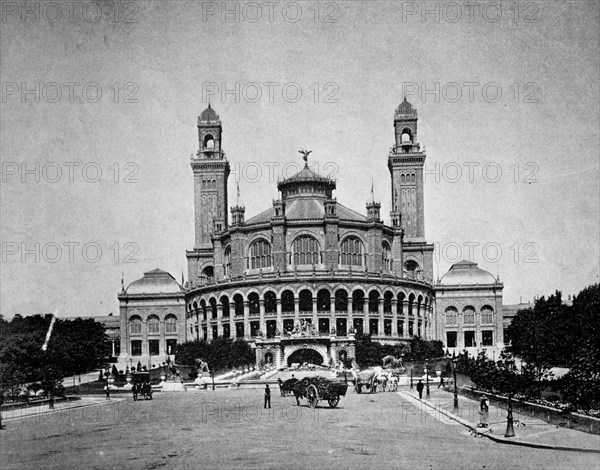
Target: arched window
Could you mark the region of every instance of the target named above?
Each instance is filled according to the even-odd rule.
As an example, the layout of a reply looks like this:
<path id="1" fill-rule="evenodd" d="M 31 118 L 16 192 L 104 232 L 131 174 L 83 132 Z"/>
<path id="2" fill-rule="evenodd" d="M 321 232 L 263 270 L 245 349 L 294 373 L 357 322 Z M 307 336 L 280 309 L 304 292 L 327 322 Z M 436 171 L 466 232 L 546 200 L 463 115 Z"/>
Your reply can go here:
<path id="1" fill-rule="evenodd" d="M 317 310 L 321 312 L 326 312 L 330 311 L 331 299 L 331 295 L 329 291 L 325 289 L 322 289 L 317 292 Z"/>
<path id="2" fill-rule="evenodd" d="M 203 321 L 207 320 L 207 308 L 205 299 L 201 299 L 200 303 L 200 307 L 202 312 L 202 319 Z"/>
<path id="3" fill-rule="evenodd" d="M 207 149 L 214 149 L 214 139 L 212 135 L 211 134 L 207 134 L 204 139 L 204 148 Z"/>
<path id="4" fill-rule="evenodd" d="M 234 305 L 235 316 L 243 316 L 244 314 L 244 306 L 243 299 L 242 295 L 238 294 L 233 295 Z"/>
<path id="5" fill-rule="evenodd" d="M 490 305 L 486 305 L 482 307 L 481 312 L 481 318 L 482 324 L 492 324 L 493 322 L 493 309 Z"/>
<path id="6" fill-rule="evenodd" d="M 382 245 L 382 266 L 384 270 L 391 271 L 393 268 L 392 255 L 390 246 L 388 242 L 383 240 Z"/>
<path id="7" fill-rule="evenodd" d="M 142 322 L 141 317 L 137 316 L 132 316 L 129 321 L 130 329 L 130 335 L 141 335 L 142 333 Z"/>
<path id="8" fill-rule="evenodd" d="M 368 306 L 369 312 L 373 313 L 377 313 L 379 310 L 379 303 L 380 293 L 375 290 L 374 290 L 369 293 L 369 302 Z"/>
<path id="9" fill-rule="evenodd" d="M 299 310 L 302 311 L 312 311 L 313 297 L 311 291 L 305 289 L 300 291 L 299 296 Z"/>
<path id="10" fill-rule="evenodd" d="M 271 291 L 267 291 L 264 295 L 264 299 L 265 313 L 275 313 L 277 309 L 276 307 L 277 305 L 277 301 L 275 292 Z"/>
<path id="11" fill-rule="evenodd" d="M 225 248 L 224 255 L 224 276 L 228 278 L 231 274 L 231 248 L 229 245 Z"/>
<path id="12" fill-rule="evenodd" d="M 402 131 L 401 139 L 403 144 L 406 143 L 411 143 L 412 141 L 412 133 L 410 129 L 408 128 L 404 128 Z"/>
<path id="13" fill-rule="evenodd" d="M 229 298 L 225 295 L 220 298 L 220 300 L 222 307 L 222 316 L 228 318 L 230 315 L 230 305 Z"/>
<path id="14" fill-rule="evenodd" d="M 419 266 L 417 262 L 413 260 L 409 260 L 404 264 L 404 268 L 405 272 L 407 278 L 412 279 L 416 279 L 418 270 L 419 270 Z"/>
<path id="15" fill-rule="evenodd" d="M 392 311 L 392 305 L 393 293 L 389 291 L 386 291 L 384 295 L 384 312 L 389 313 L 393 312 Z"/>
<path id="16" fill-rule="evenodd" d="M 296 238 L 294 241 L 292 246 L 293 260 L 293 265 L 304 265 L 319 264 L 319 258 L 320 250 L 318 242 L 314 237 L 308 235 L 304 235 Z"/>
<path id="17" fill-rule="evenodd" d="M 248 264 L 249 269 L 256 269 L 268 267 L 272 266 L 271 247 L 270 243 L 263 239 L 259 239 L 254 241 L 250 247 L 250 254 Z"/>
<path id="18" fill-rule="evenodd" d="M 210 282 L 214 282 L 214 268 L 211 266 L 207 266 L 201 271 L 200 276 L 200 285 L 205 285 Z"/>
<path id="19" fill-rule="evenodd" d="M 159 320 L 158 316 L 154 315 L 150 315 L 152 316 L 149 316 L 147 321 L 148 329 L 148 333 L 151 334 L 156 334 L 160 332 L 159 327 Z"/>
<path id="20" fill-rule="evenodd" d="M 258 314 L 260 311 L 259 297 L 257 293 L 253 292 L 248 295 L 249 313 L 252 314 Z"/>
<path id="21" fill-rule="evenodd" d="M 463 309 L 464 323 L 465 324 L 474 324 L 475 322 L 475 310 L 472 306 L 468 306 Z"/>
<path id="22" fill-rule="evenodd" d="M 223 274 L 227 277 L 231 276 L 231 246 L 227 245 L 225 248 L 225 252 L 223 256 L 223 266 L 224 270 Z"/>
<path id="23" fill-rule="evenodd" d="M 447 307 L 445 311 L 445 322 L 446 326 L 455 326 L 458 324 L 457 319 L 458 312 L 456 308 L 454 307 Z"/>
<path id="24" fill-rule="evenodd" d="M 335 292 L 335 311 L 338 312 L 347 312 L 348 306 L 348 294 L 346 290 L 340 289 Z"/>
<path id="25" fill-rule="evenodd" d="M 281 295 L 281 302 L 282 312 L 294 312 L 295 305 L 294 302 L 294 296 L 293 292 L 289 290 L 285 290 Z"/>
<path id="26" fill-rule="evenodd" d="M 361 290 L 355 290 L 352 294 L 352 305 L 353 313 L 363 313 L 365 299 L 364 298 L 364 292 Z"/>
<path id="27" fill-rule="evenodd" d="M 165 323 L 166 333 L 177 333 L 177 318 L 175 315 L 169 314 L 171 315 L 167 315 Z"/>
<path id="28" fill-rule="evenodd" d="M 340 256 L 341 260 L 340 264 L 344 265 L 361 266 L 363 265 L 363 245 L 360 239 L 356 237 L 352 236 L 344 239 L 341 245 Z"/>

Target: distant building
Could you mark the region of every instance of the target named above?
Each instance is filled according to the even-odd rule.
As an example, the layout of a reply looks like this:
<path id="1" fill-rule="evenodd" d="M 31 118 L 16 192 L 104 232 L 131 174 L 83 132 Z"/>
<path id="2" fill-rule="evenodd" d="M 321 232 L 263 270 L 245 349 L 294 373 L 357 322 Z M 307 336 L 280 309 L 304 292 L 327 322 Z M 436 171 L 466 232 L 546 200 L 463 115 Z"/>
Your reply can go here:
<path id="1" fill-rule="evenodd" d="M 502 349 L 504 344 L 504 330 L 502 296 L 503 284 L 490 273 L 477 267 L 477 263 L 462 261 L 453 265 L 450 269 L 438 282 L 435 288 L 436 292 L 436 324 L 437 338 L 443 341 L 450 354 L 459 353 L 466 349 L 472 355 L 476 355 L 479 349 L 485 348 L 490 351 Z"/>
<path id="2" fill-rule="evenodd" d="M 177 344 L 186 341 L 184 292 L 182 288 L 170 274 L 159 269 L 144 273 L 144 277 L 133 282 L 118 295 L 120 307 L 120 354 L 118 362 L 136 366 L 140 362 L 142 366 L 150 367 L 166 361 L 168 356 L 173 358 Z"/>

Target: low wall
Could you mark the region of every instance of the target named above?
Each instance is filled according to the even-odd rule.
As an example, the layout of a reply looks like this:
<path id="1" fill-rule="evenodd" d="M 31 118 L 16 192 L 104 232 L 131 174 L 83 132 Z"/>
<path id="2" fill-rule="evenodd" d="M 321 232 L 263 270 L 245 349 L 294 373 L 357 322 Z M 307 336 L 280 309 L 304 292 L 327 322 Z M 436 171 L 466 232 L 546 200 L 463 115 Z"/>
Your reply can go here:
<path id="1" fill-rule="evenodd" d="M 26 401 L 15 403 L 5 404 L 1 406 L 1 410 L 4 411 L 12 410 L 16 409 L 33 407 L 46 405 L 50 403 L 50 399 L 45 398 L 43 399 L 32 399 L 26 402 Z M 80 397 L 65 396 L 61 397 L 54 397 L 54 403 L 58 403 L 64 401 L 80 400 Z"/>
<path id="2" fill-rule="evenodd" d="M 576 413 L 565 412 L 559 409 L 516 399 L 512 398 L 514 418 L 525 422 L 525 417 L 531 417 L 543 420 L 551 424 L 593 434 L 600 435 L 600 419 Z M 458 392 L 462 395 L 472 399 L 479 400 L 484 396 L 488 398 L 491 403 L 506 409 L 508 400 L 507 397 L 499 396 L 491 393 L 464 387 L 459 387 Z"/>

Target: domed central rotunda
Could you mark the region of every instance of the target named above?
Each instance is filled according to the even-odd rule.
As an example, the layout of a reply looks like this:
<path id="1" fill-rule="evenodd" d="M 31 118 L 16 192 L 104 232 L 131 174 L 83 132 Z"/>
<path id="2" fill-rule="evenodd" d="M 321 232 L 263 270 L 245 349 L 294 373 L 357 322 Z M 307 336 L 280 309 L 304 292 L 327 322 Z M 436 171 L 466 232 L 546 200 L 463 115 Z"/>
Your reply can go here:
<path id="1" fill-rule="evenodd" d="M 283 365 L 297 361 L 302 350 L 310 349 L 320 355 L 323 363 L 354 357 L 354 332 L 368 333 L 376 340 L 392 343 L 407 340 L 415 335 L 425 338 L 434 338 L 432 315 L 432 245 L 425 242 L 424 235 L 422 175 L 425 155 L 417 141 L 417 111 L 405 100 L 395 113 L 396 140 L 388 159 L 393 191 L 391 226 L 385 225 L 380 216 L 380 204 L 374 201 L 367 203 L 365 213 L 361 214 L 339 203 L 334 196 L 337 182 L 314 173 L 307 163 L 299 173 L 278 183 L 279 197 L 268 209 L 249 219 L 245 219 L 245 207 L 231 207 L 231 224 L 223 210 L 227 205 L 227 182 L 229 166 L 222 149 L 222 122 L 210 107 L 198 119 L 200 149 L 190 162 L 194 173 L 196 216 L 196 243 L 194 249 L 187 252 L 189 284 L 186 293 L 188 338 L 242 337 L 254 342 L 258 359 Z"/>

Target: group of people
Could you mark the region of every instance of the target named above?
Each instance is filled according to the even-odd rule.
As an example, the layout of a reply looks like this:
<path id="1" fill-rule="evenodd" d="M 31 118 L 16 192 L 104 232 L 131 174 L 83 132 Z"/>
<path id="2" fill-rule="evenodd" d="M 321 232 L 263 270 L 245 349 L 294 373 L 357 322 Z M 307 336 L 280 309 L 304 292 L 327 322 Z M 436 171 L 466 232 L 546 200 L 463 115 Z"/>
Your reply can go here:
<path id="1" fill-rule="evenodd" d="M 138 401 L 138 395 L 141 394 L 145 398 L 152 399 L 152 389 L 149 381 L 141 383 L 134 383 L 132 388 L 132 392 L 134 401 Z"/>

